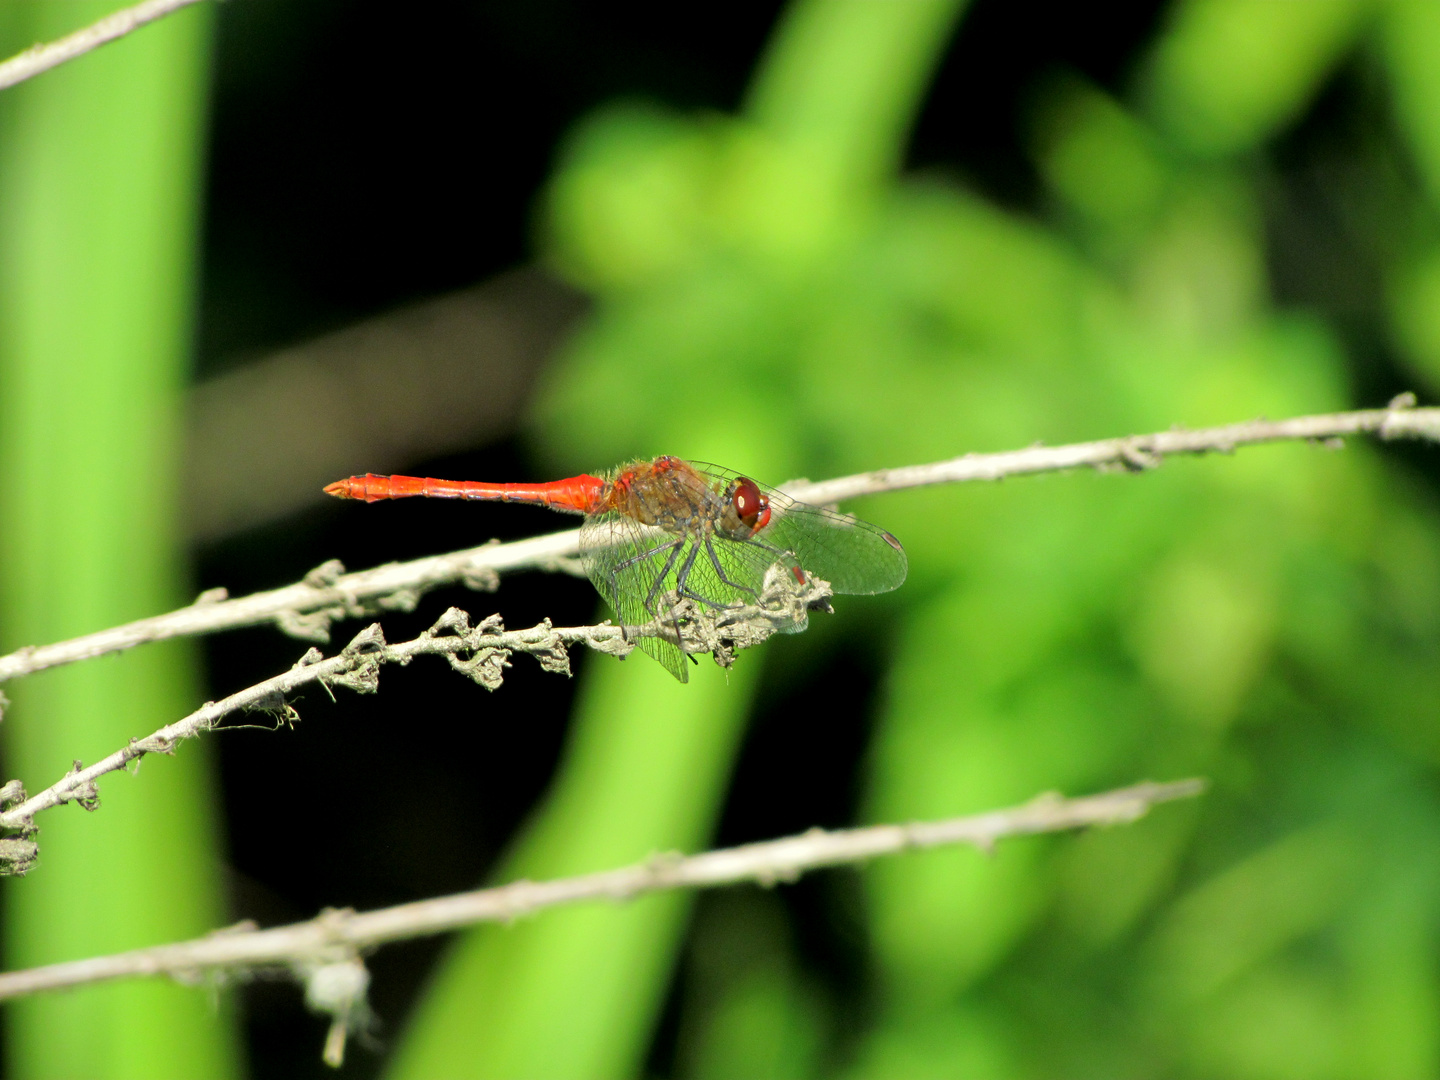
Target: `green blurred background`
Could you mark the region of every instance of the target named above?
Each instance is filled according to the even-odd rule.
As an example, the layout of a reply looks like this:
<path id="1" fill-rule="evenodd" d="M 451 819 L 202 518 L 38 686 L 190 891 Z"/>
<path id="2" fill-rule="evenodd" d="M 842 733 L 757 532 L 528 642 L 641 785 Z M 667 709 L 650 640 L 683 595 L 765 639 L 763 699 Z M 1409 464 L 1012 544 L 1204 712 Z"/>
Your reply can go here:
<path id="1" fill-rule="evenodd" d="M 434 3 L 402 15 L 370 2 L 238 0 L 177 17 L 0 99 L 0 637 L 8 649 L 163 610 L 202 587 L 274 587 L 335 555 L 354 567 L 557 527 L 546 515 L 509 507 L 317 505 L 320 483 L 369 468 L 498 480 L 553 477 L 665 451 L 716 462 L 777 482 L 1027 445 L 1361 406 L 1440 388 L 1440 8 L 1427 0 L 1203 0 L 1076 11 L 1062 2 L 809 0 L 667 16 L 569 1 Z M 330 905 L 376 906 L 516 876 L 549 877 L 819 826 L 933 817 L 1155 778 L 1208 775 L 1211 793 L 1124 829 L 897 858 L 784 886 L 577 909 L 376 954 L 373 1046 L 351 1048 L 350 1076 L 544 1078 L 1060 1077 L 1412 1078 L 1440 1074 L 1440 522 L 1434 449 L 1269 447 L 1128 476 L 1080 474 L 878 496 L 855 508 L 906 542 L 912 577 L 897 595 L 841 599 L 835 616 L 680 686 L 651 662 L 583 658 L 568 684 L 521 660 L 493 697 L 432 665 L 387 675 L 377 699 L 301 700 L 298 730 L 225 733 L 104 785 L 97 815 L 67 806 L 42 819 L 40 867 L 3 894 L 7 968 L 174 938 L 242 916 L 279 923 Z M 27 1002 L 6 1014 L 6 1076 L 317 1075 L 324 1024 L 282 979 L 212 993 L 141 984 Z M 36 787 L 187 710 L 288 666 L 305 646 L 264 628 L 83 665 L 6 687 L 5 771 Z M 398 640 L 454 602 L 517 626 L 597 616 L 584 582 L 526 574 L 492 597 L 451 589 L 384 623 Z M 0 36 L 15 47 L 83 23 L 105 5 L 3 0 Z"/>

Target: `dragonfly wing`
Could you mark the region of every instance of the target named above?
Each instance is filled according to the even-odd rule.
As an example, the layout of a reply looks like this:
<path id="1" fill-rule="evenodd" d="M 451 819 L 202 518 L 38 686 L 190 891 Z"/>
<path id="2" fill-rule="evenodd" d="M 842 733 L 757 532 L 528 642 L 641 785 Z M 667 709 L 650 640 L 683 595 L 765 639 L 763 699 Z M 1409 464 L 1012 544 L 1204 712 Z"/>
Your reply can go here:
<path id="1" fill-rule="evenodd" d="M 835 593 L 857 595 L 883 593 L 899 588 L 908 574 L 908 562 L 904 549 L 893 535 L 856 517 L 797 501 L 779 491 L 757 484 L 769 502 L 772 515 L 768 524 L 756 534 L 749 546 L 758 544 L 790 554 L 804 570 L 830 583 Z M 694 468 L 724 488 L 740 478 L 738 473 L 706 463 L 691 462 Z"/>
<path id="2" fill-rule="evenodd" d="M 708 534 L 697 538 L 686 547 L 685 564 L 681 569 L 684 595 L 717 610 L 756 603 L 759 599 L 767 570 L 777 561 L 785 561 L 782 553 L 777 553 Z"/>
<path id="3" fill-rule="evenodd" d="M 908 572 L 908 560 L 903 548 L 893 535 L 853 516 L 793 501 L 775 492 L 771 502 L 772 520 L 755 538 L 794 553 L 800 564 L 811 573 L 829 582 L 836 593 L 858 595 L 889 592 L 903 584 Z"/>
<path id="4" fill-rule="evenodd" d="M 581 530 L 580 544 L 583 566 L 593 585 L 610 606 L 630 637 L 631 628 L 645 627 L 656 620 L 652 610 L 666 593 L 666 581 L 673 583 L 675 566 L 679 561 L 678 538 L 662 530 L 643 527 L 624 515 L 608 513 L 589 518 Z M 679 628 L 673 626 L 674 640 L 670 636 L 634 635 L 631 639 L 648 655 L 657 660 L 681 682 L 688 682 L 688 663 L 678 644 Z"/>
<path id="5" fill-rule="evenodd" d="M 686 552 L 693 551 L 694 555 L 682 591 L 689 598 L 706 604 L 715 611 L 761 604 L 773 604 L 775 597 L 766 595 L 765 585 L 772 568 L 778 567 L 784 577 L 792 581 L 799 565 L 791 554 L 763 543 L 733 541 L 716 536 L 707 536 L 696 541 Z M 803 614 L 774 626 L 778 632 L 792 633 L 803 631 L 808 622 Z M 795 575 L 803 582 L 803 574 Z"/>
<path id="6" fill-rule="evenodd" d="M 645 653 L 660 663 L 681 683 L 688 683 L 689 675 L 689 665 L 683 652 L 677 644 L 666 638 L 654 636 L 642 636 L 637 638 L 636 643 Z"/>

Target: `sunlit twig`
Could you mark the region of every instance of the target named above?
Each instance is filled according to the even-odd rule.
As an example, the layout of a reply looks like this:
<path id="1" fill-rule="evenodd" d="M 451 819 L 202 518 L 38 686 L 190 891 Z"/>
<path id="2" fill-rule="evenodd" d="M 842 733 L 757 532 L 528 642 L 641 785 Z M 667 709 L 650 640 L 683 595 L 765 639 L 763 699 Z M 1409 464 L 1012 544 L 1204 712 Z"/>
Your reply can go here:
<path id="1" fill-rule="evenodd" d="M 129 744 L 87 768 L 79 762 L 60 780 L 27 799 L 18 780 L 0 787 L 0 831 L 19 831 L 21 838 L 0 839 L 0 875 L 27 872 L 38 853 L 30 838 L 36 813 L 73 801 L 90 810 L 99 807 L 96 780 L 150 753 L 172 753 L 179 742 L 217 727 L 224 718 L 242 710 L 271 712 L 286 722 L 295 716 L 286 698 L 302 686 L 317 682 L 328 688 L 339 685 L 365 694 L 377 690 L 380 666 L 389 663 L 407 664 L 419 655 L 444 655 L 453 668 L 493 691 L 502 684 L 511 654 L 532 654 L 546 671 L 570 674 L 568 647 L 576 643 L 621 658 L 633 651 L 637 637 L 679 635 L 675 642 L 685 653 L 711 652 L 722 666 L 729 666 L 735 653 L 805 622 L 810 610 L 825 608 L 831 593 L 828 583 L 813 577 L 800 586 L 785 574 L 777 575 L 755 603 L 728 607 L 719 612 L 690 611 L 682 624 L 662 617 L 642 626 L 601 625 L 557 628 L 547 621 L 526 630 L 506 631 L 498 614 L 472 626 L 466 612 L 453 607 L 415 640 L 388 645 L 378 622 L 365 628 L 338 654 L 327 659 L 313 647 L 288 671 L 204 706 L 183 718 Z"/>
<path id="2" fill-rule="evenodd" d="M 544 669 L 569 674 L 568 644 L 581 643 L 599 651 L 621 656 L 633 649 L 620 627 L 609 625 L 555 628 L 548 621 L 526 630 L 506 631 L 495 615 L 472 627 L 465 612 L 452 607 L 429 629 L 411 641 L 387 645 L 379 624 L 372 624 L 356 635 L 340 653 L 327 659 L 313 647 L 290 670 L 217 701 L 210 702 L 185 717 L 129 744 L 87 768 L 78 763 L 64 778 L 27 799 L 14 780 L 0 792 L 5 808 L 0 814 L 0 829 L 30 833 L 36 813 L 74 800 L 89 810 L 99 805 L 96 780 L 151 752 L 172 753 L 179 742 L 214 728 L 227 716 L 243 710 L 272 712 L 286 721 L 294 716 L 285 700 L 299 687 L 318 682 L 327 687 L 341 686 L 363 693 L 376 690 L 380 665 L 391 663 L 407 664 L 418 655 L 445 655 L 454 668 L 493 690 L 500 684 L 512 652 L 533 654 Z M 8 867 L 0 866 L 0 873 L 24 871 L 25 865 Z M 4 849 L 0 849 L 0 863 L 6 862 Z"/>
<path id="3" fill-rule="evenodd" d="M 49 645 L 26 647 L 0 658 L 0 682 L 29 673 L 173 637 L 205 634 L 270 622 L 301 640 L 326 641 L 333 620 L 371 615 L 386 609 L 411 610 L 425 592 L 458 582 L 486 592 L 497 587 L 500 574 L 522 569 L 577 571 L 578 530 L 567 530 L 507 544 L 493 544 L 347 574 L 336 560 L 317 568 L 302 582 L 230 600 L 218 589 L 186 608 Z M 821 482 L 785 484 L 785 493 L 802 501 L 825 504 L 859 496 L 937 484 L 987 480 L 1080 468 L 1137 472 L 1152 469 L 1169 456 L 1229 452 L 1244 446 L 1287 440 L 1331 441 L 1355 434 L 1374 434 L 1385 440 L 1406 438 L 1440 441 L 1440 408 L 1413 408 L 1413 397 L 1404 394 L 1387 408 L 1298 417 L 1279 421 L 1258 420 L 1190 431 L 1180 429 L 1092 442 L 964 456 L 930 464 L 875 471 Z"/>
<path id="4" fill-rule="evenodd" d="M 263 930 L 240 926 L 190 941 L 0 974 L 0 999 L 126 977 L 168 975 L 192 981 L 211 973 L 280 966 L 294 970 L 335 963 L 352 963 L 359 952 L 382 944 L 445 932 L 481 922 L 507 921 L 559 906 L 594 900 L 625 900 L 657 890 L 712 887 L 749 881 L 767 885 L 792 880 L 807 871 L 917 849 L 966 844 L 986 850 L 1007 837 L 1133 822 L 1157 803 L 1191 797 L 1203 791 L 1204 781 L 1192 779 L 1163 784 L 1147 783 L 1078 799 L 1047 794 L 1018 807 L 937 821 L 830 831 L 813 829 L 799 835 L 691 856 L 668 854 L 620 869 L 543 882 L 524 881 L 362 913 L 332 910 L 306 922 Z"/>
<path id="5" fill-rule="evenodd" d="M 138 4 L 111 14 L 80 30 L 52 42 L 36 44 L 0 64 L 0 89 L 8 88 L 124 36 L 181 8 L 200 2 L 200 0 L 144 0 Z"/>

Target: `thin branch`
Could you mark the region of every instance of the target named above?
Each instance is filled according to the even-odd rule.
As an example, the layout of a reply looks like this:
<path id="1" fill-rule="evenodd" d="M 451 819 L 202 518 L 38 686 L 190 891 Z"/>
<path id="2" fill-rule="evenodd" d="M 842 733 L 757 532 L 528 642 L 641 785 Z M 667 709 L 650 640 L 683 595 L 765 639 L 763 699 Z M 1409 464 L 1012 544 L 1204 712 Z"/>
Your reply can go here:
<path id="1" fill-rule="evenodd" d="M 786 489 L 794 497 L 814 503 L 829 503 L 871 494 L 937 484 L 986 480 L 1087 467 L 1103 471 L 1143 472 L 1157 467 L 1169 456 L 1232 452 L 1239 447 L 1282 441 L 1304 440 L 1336 446 L 1346 435 L 1375 434 L 1383 440 L 1416 439 L 1440 443 L 1440 408 L 1414 408 L 1415 397 L 1409 393 L 1397 396 L 1387 408 L 1305 416 L 1276 421 L 1262 419 L 1197 430 L 1175 428 L 1168 431 L 1052 447 L 1035 446 L 1021 450 L 982 454 L 969 454 L 945 462 L 875 471 L 809 485 L 802 491 Z"/>
<path id="2" fill-rule="evenodd" d="M 240 710 L 269 710 L 287 723 L 298 717 L 285 698 L 299 687 L 317 681 L 327 688 L 341 685 L 361 693 L 375 693 L 382 663 L 408 664 L 418 655 L 444 655 L 452 667 L 493 692 L 501 686 L 513 652 L 534 655 L 545 671 L 570 675 L 568 646 L 578 643 L 622 659 L 645 637 L 666 637 L 688 655 L 710 653 L 721 667 L 731 666 L 736 652 L 757 645 L 776 633 L 803 629 L 812 610 L 829 610 L 830 583 L 808 576 L 802 584 L 785 572 L 770 573 L 755 603 L 706 612 L 687 600 L 676 600 L 684 614 L 660 613 L 647 624 L 620 627 L 606 622 L 596 626 L 554 628 L 548 620 L 527 630 L 505 631 L 500 615 L 492 615 L 472 627 L 467 613 L 451 606 L 429 629 L 411 641 L 388 645 L 378 622 L 366 627 L 337 655 L 326 660 L 318 648 L 311 648 L 290 670 L 199 709 L 143 739 L 138 739 L 86 769 L 79 760 L 65 777 L 28 799 L 19 780 L 0 786 L 0 831 L 19 831 L 19 838 L 0 838 L 0 875 L 28 872 L 39 852 L 31 838 L 34 814 L 74 800 L 87 810 L 99 808 L 97 778 L 125 767 L 149 752 L 173 753 L 177 742 L 215 728 L 223 718 Z"/>
<path id="3" fill-rule="evenodd" d="M 814 829 L 799 835 L 691 856 L 664 855 L 620 869 L 544 882 L 524 881 L 367 912 L 328 911 L 314 920 L 265 930 L 241 926 L 190 941 L 0 974 L 0 999 L 126 977 L 168 975 L 191 981 L 211 973 L 279 966 L 301 971 L 354 962 L 359 951 L 391 942 L 432 935 L 483 922 L 509 921 L 554 907 L 594 900 L 620 901 L 658 890 L 713 887 L 749 881 L 765 885 L 792 880 L 808 870 L 857 862 L 910 850 L 966 843 L 987 851 L 1001 838 L 1133 822 L 1158 803 L 1195 796 L 1204 789 L 1203 781 L 1193 779 L 1164 784 L 1148 783 L 1074 800 L 1049 794 L 1010 809 L 931 822 L 830 831 Z"/>
<path id="4" fill-rule="evenodd" d="M 19 676 L 169 638 L 200 635 L 272 622 L 292 637 L 321 643 L 329 641 L 329 625 L 336 619 L 368 616 L 384 610 L 412 611 L 422 595 L 441 586 L 462 583 L 477 591 L 492 592 L 499 586 L 499 572 L 522 569 L 567 570 L 566 560 L 578 556 L 578 531 L 570 530 L 502 545 L 493 543 L 474 548 L 347 574 L 339 560 L 332 560 L 311 571 L 301 582 L 228 600 L 223 589 L 209 590 L 188 607 L 50 645 L 25 647 L 0 658 L 0 682 Z"/>
<path id="5" fill-rule="evenodd" d="M 411 610 L 425 592 L 459 582 L 477 590 L 494 591 L 501 573 L 524 569 L 577 571 L 578 530 L 570 530 L 507 544 L 493 544 L 349 574 L 336 560 L 317 568 L 300 583 L 231 600 L 220 589 L 202 595 L 195 604 L 176 611 L 50 645 L 29 646 L 0 658 L 0 682 L 37 671 L 171 637 L 203 634 L 272 622 L 285 632 L 305 640 L 327 642 L 330 624 L 338 618 L 369 616 L 386 609 Z M 1413 396 L 1401 395 L 1388 408 L 1309 416 L 1277 421 L 1259 420 L 1193 431 L 1175 430 L 1093 442 L 965 456 L 931 464 L 876 471 L 817 483 L 799 482 L 785 485 L 786 493 L 802 501 L 826 504 L 860 496 L 936 484 L 975 481 L 1086 467 L 1102 470 L 1146 471 L 1170 455 L 1227 453 L 1241 446 L 1296 439 L 1330 443 L 1347 435 L 1374 434 L 1385 440 L 1411 438 L 1440 442 L 1440 408 L 1413 408 Z"/>
<path id="6" fill-rule="evenodd" d="M 36 44 L 0 64 L 0 89 L 8 88 L 126 35 L 179 9 L 201 1 L 199 0 L 146 0 L 112 14 L 82 29 L 53 42 Z"/>
<path id="7" fill-rule="evenodd" d="M 87 810 L 98 807 L 97 778 L 121 769 L 148 753 L 173 753 L 178 742 L 215 728 L 225 717 L 242 710 L 273 712 L 285 722 L 296 717 L 285 698 L 304 685 L 318 682 L 328 688 L 340 685 L 364 694 L 377 690 L 380 665 L 390 663 L 405 665 L 420 655 L 446 655 L 452 667 L 492 690 L 500 685 L 510 654 L 523 651 L 535 656 L 545 670 L 569 674 L 568 645 L 578 643 L 621 657 L 634 647 L 620 627 L 609 625 L 555 628 L 547 621 L 526 630 L 505 631 L 498 616 L 491 616 L 472 628 L 467 613 L 452 607 L 430 628 L 413 640 L 392 645 L 386 643 L 379 623 L 366 627 L 337 655 L 326 660 L 317 648 L 310 649 L 290 670 L 199 709 L 144 738 L 132 739 L 128 745 L 87 768 L 78 763 L 59 781 L 27 799 L 17 780 L 0 789 L 0 830 L 20 831 L 23 839 L 6 841 L 14 850 L 0 849 L 0 873 L 23 872 L 34 859 L 34 845 L 28 839 L 36 813 L 74 800 Z M 631 637 L 647 628 L 633 628 Z"/>

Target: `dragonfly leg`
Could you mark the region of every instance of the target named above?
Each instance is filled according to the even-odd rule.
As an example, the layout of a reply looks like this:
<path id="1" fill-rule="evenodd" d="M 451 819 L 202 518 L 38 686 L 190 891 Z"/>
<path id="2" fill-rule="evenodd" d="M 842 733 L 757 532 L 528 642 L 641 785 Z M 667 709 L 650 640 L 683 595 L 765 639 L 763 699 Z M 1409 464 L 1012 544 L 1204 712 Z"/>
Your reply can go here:
<path id="1" fill-rule="evenodd" d="M 678 549 L 684 541 L 678 539 L 673 541 L 668 541 L 631 557 L 619 563 L 608 571 L 610 592 L 616 598 L 618 611 L 618 600 L 620 596 L 619 577 L 621 572 L 666 550 L 670 550 L 671 554 L 660 574 L 642 604 L 642 609 L 648 612 L 650 608 L 659 583 L 663 581 L 677 557 Z"/>
<path id="2" fill-rule="evenodd" d="M 728 578 L 714 549 L 712 538 L 707 536 L 704 541 L 704 545 L 707 557 L 718 578 L 722 583 L 748 595 L 758 601 L 758 595 L 753 589 L 733 581 Z"/>
<path id="3" fill-rule="evenodd" d="M 672 541 L 668 541 L 641 553 L 633 556 L 616 565 L 610 572 L 612 578 L 616 577 L 620 572 L 636 564 L 652 557 L 665 550 L 677 548 L 683 544 L 683 539 L 677 539 Z M 674 558 L 673 554 L 671 560 L 667 564 L 665 573 L 667 572 Z M 664 572 L 660 575 L 663 579 Z"/>
<path id="4" fill-rule="evenodd" d="M 652 554 L 669 547 L 670 553 L 663 567 L 646 596 L 643 606 L 646 612 L 652 613 L 655 597 L 663 585 L 666 577 L 676 562 L 684 545 L 684 538 L 656 548 Z M 681 646 L 682 640 L 679 623 L 672 609 L 669 613 L 670 628 L 674 634 L 677 646 Z M 634 562 L 633 558 L 624 563 L 621 568 Z M 693 560 L 693 555 L 686 562 L 687 567 Z"/>
<path id="5" fill-rule="evenodd" d="M 633 557 L 618 565 L 611 573 L 613 580 L 612 587 L 618 586 L 618 576 L 619 572 L 640 561 L 668 549 L 670 553 L 663 567 L 652 584 L 641 605 L 646 612 L 651 612 L 655 599 L 667 576 L 677 560 L 684 543 L 684 539 L 678 539 L 656 547 L 641 555 Z"/>
<path id="6" fill-rule="evenodd" d="M 690 552 L 683 566 L 677 573 L 677 591 L 681 596 L 705 605 L 710 608 L 722 611 L 740 608 L 741 604 L 729 604 L 698 594 L 688 588 L 688 578 L 700 551 L 700 545 L 698 542 Z M 715 554 L 708 537 L 704 541 L 709 559 L 726 584 L 755 596 L 754 592 L 745 587 L 729 581 L 720 570 Z"/>
<path id="7" fill-rule="evenodd" d="M 699 543 L 691 547 L 683 564 L 676 574 L 677 594 L 682 597 L 691 599 L 709 606 L 716 606 L 713 601 L 692 592 L 688 587 L 688 578 L 693 567 L 700 550 Z"/>

